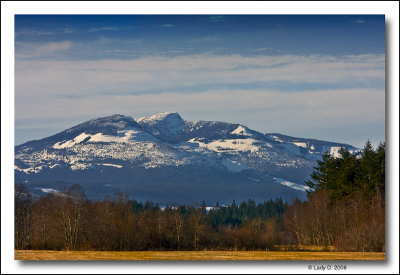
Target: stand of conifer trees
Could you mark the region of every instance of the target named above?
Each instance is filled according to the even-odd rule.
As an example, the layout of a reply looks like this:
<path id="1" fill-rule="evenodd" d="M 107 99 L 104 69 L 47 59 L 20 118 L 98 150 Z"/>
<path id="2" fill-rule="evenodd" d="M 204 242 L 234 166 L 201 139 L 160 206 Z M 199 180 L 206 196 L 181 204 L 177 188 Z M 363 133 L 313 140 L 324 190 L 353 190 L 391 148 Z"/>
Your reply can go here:
<path id="1" fill-rule="evenodd" d="M 383 251 L 385 247 L 385 144 L 380 144 L 375 152 L 372 147 L 370 142 L 368 141 L 362 154 L 351 154 L 343 149 L 339 152 L 342 157 L 336 158 L 326 153 L 312 174 L 311 180 L 306 183 L 311 188 L 308 194 L 308 201 L 304 202 L 297 201 L 290 205 L 283 218 L 283 225 L 288 234 L 288 241 L 297 246 L 306 245 L 323 246 L 328 247 L 333 246 L 336 250 L 345 251 Z"/>

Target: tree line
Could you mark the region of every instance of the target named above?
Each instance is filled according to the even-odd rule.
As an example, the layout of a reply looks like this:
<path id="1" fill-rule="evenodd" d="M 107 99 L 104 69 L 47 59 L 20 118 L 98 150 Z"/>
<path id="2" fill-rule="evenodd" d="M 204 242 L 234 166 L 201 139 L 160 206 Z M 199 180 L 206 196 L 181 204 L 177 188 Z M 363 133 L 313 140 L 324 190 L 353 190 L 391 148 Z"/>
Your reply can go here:
<path id="1" fill-rule="evenodd" d="M 326 153 L 311 175 L 311 180 L 306 183 L 310 188 L 308 195 L 308 201 L 302 202 L 296 201 L 288 207 L 283 219 L 283 225 L 288 235 L 288 242 L 294 245 L 311 245 L 328 247 L 333 246 L 336 250 L 345 251 L 383 251 L 385 247 L 385 144 L 381 143 L 375 151 L 368 140 L 362 153 L 352 154 L 343 148 L 339 152 L 341 157 L 336 158 Z"/>
<path id="2" fill-rule="evenodd" d="M 215 249 L 265 249 L 266 246 L 275 244 L 276 239 L 277 227 L 288 205 L 280 199 L 267 201 L 261 204 L 256 204 L 252 199 L 238 205 L 234 202 L 227 206 L 216 205 L 208 212 L 204 202 L 199 206 L 184 205 L 161 207 L 149 201 L 144 203 L 129 199 L 127 195 L 122 193 L 115 194 L 113 198 L 109 198 L 102 201 L 91 201 L 87 199 L 82 188 L 78 185 L 74 185 L 61 194 L 50 194 L 33 201 L 30 194 L 23 185 L 18 185 L 16 190 L 15 211 L 15 249 L 81 250 L 110 250 L 115 251 L 138 250 L 192 250 Z"/>
<path id="3" fill-rule="evenodd" d="M 129 199 L 127 194 L 117 193 L 111 198 L 107 198 L 102 201 L 89 201 L 80 185 L 73 185 L 62 193 L 49 194 L 34 200 L 23 184 L 17 184 L 15 191 L 15 249 L 78 250 L 102 250 L 117 251 L 140 250 L 258 250 L 299 249 L 303 246 L 333 247 L 337 250 L 352 251 L 384 251 L 385 233 L 385 202 L 384 198 L 385 186 L 385 146 L 381 143 L 375 152 L 368 141 L 363 154 L 351 154 L 343 148 L 340 152 L 342 157 L 335 158 L 326 153 L 318 164 L 307 183 L 310 188 L 307 201 L 302 202 L 297 200 L 290 204 L 279 199 L 256 203 L 252 200 L 238 204 L 234 201 L 229 205 L 225 206 L 217 204 L 208 211 L 204 202 L 198 206 L 182 205 L 162 207 L 150 201 L 140 202 Z"/>

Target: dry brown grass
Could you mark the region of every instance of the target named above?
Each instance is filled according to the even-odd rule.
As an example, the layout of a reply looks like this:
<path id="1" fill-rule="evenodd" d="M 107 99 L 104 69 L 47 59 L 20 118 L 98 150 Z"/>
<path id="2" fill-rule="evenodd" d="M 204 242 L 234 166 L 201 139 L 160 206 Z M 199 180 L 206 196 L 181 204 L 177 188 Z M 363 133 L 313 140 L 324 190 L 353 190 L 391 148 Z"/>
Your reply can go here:
<path id="1" fill-rule="evenodd" d="M 284 251 L 270 251 L 266 252 L 258 251 L 131 251 L 127 252 L 105 251 L 56 251 L 34 250 L 15 250 L 15 260 L 175 260 L 243 260 L 247 261 L 260 260 L 346 260 L 385 260 L 385 253 L 373 252 L 306 252 Z"/>

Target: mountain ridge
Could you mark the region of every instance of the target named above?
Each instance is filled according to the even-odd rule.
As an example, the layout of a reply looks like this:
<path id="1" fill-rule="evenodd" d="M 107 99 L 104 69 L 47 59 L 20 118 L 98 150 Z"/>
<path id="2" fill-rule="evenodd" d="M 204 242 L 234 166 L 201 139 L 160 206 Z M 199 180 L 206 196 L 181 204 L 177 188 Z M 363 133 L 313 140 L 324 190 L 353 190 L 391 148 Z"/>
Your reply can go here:
<path id="1" fill-rule="evenodd" d="M 170 202 L 201 201 L 220 202 L 252 198 L 259 200 L 279 197 L 304 199 L 307 188 L 304 184 L 316 163 L 326 151 L 336 156 L 340 147 L 345 147 L 354 153 L 361 150 L 347 144 L 292 137 L 275 133 L 261 133 L 240 124 L 215 121 L 185 121 L 177 112 L 166 112 L 135 120 L 133 117 L 118 114 L 89 120 L 53 135 L 42 139 L 24 143 L 15 147 L 15 180 L 24 182 L 33 190 L 54 190 L 58 191 L 69 183 L 80 183 L 87 191 L 89 197 L 101 198 L 119 190 L 124 191 L 136 198 Z M 62 186 L 54 182 L 66 182 Z"/>

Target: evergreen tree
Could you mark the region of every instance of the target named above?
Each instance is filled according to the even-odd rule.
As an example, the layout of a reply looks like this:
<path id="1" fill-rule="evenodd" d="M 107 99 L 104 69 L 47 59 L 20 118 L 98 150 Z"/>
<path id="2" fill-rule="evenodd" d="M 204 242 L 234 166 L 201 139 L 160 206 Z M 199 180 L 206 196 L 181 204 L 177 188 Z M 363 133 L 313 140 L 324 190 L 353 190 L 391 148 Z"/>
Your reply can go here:
<path id="1" fill-rule="evenodd" d="M 382 194 L 386 193 L 385 192 L 385 143 L 380 143 L 377 149 L 376 157 L 377 165 L 375 173 L 376 183 L 376 190 Z"/>
<path id="2" fill-rule="evenodd" d="M 368 140 L 364 148 L 363 155 L 360 162 L 360 167 L 357 180 L 362 190 L 363 195 L 369 198 L 374 191 L 376 183 L 375 176 L 375 170 L 377 170 L 376 163 L 376 155 L 370 141 Z"/>
<path id="3" fill-rule="evenodd" d="M 385 189 L 385 145 L 381 143 L 375 152 L 369 140 L 365 145 L 363 153 L 352 154 L 347 149 L 341 148 L 339 151 L 340 157 L 334 157 L 328 153 L 324 154 L 322 160 L 317 162 L 317 165 L 311 175 L 311 180 L 306 182 L 307 186 L 311 188 L 308 192 L 308 199 L 313 194 L 320 190 L 326 190 L 329 194 L 330 201 L 333 201 L 347 197 L 351 195 L 356 191 L 361 193 L 365 198 L 369 198 L 378 193 L 383 194 Z"/>
<path id="4" fill-rule="evenodd" d="M 317 165 L 311 175 L 312 180 L 305 182 L 310 189 L 307 194 L 313 193 L 321 189 L 327 189 L 331 186 L 335 179 L 336 162 L 334 158 L 330 153 L 326 152 L 322 157 L 322 160 L 317 160 Z"/>

